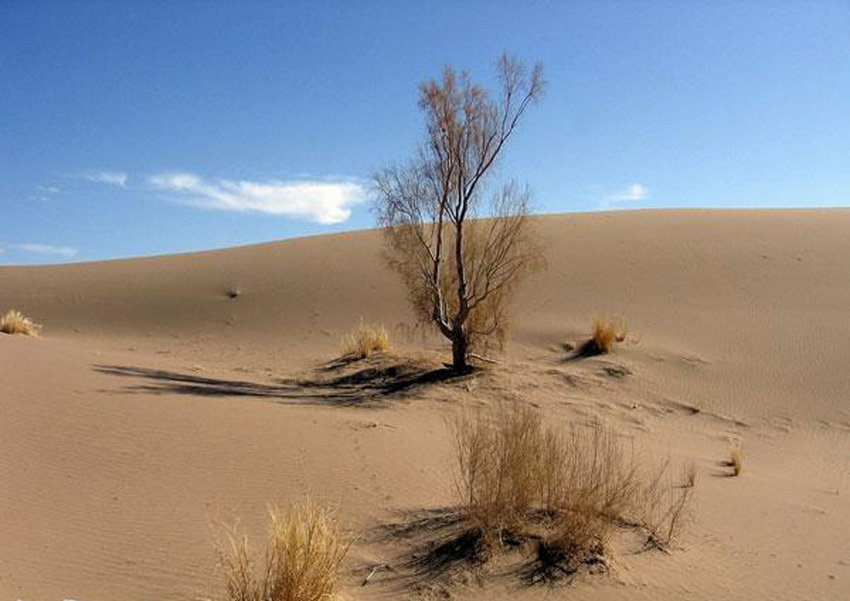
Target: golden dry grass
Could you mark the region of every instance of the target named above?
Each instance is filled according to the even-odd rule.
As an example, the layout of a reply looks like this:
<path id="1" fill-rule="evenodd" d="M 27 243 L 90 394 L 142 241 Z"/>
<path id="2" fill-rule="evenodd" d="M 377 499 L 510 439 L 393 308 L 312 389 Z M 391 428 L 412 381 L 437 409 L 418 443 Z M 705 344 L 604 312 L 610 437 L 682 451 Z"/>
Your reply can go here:
<path id="1" fill-rule="evenodd" d="M 540 516 L 545 517 L 550 523 L 550 535 L 563 545 L 578 549 L 601 548 L 607 537 L 610 518 L 625 511 L 639 488 L 634 456 L 613 432 L 600 426 L 578 427 L 565 432 L 544 427 L 539 412 L 518 403 L 510 403 L 472 415 L 464 414 L 455 417 L 452 424 L 458 468 L 458 487 L 464 512 L 490 545 L 503 540 L 505 535 L 517 536 Z"/>
<path id="2" fill-rule="evenodd" d="M 344 354 L 351 357 L 358 358 L 367 358 L 374 353 L 387 351 L 390 348 L 388 331 L 381 325 L 366 323 L 361 319 L 359 326 L 344 337 L 342 342 Z"/>
<path id="3" fill-rule="evenodd" d="M 341 531 L 336 511 L 307 500 L 292 506 L 285 514 L 275 509 L 270 510 L 270 525 L 265 550 L 261 560 L 253 553 L 247 537 L 239 534 L 233 529 L 229 530 L 225 539 L 217 544 L 219 564 L 223 574 L 226 601 L 332 601 L 338 597 L 340 567 L 347 554 L 351 541 L 346 541 Z"/>
<path id="4" fill-rule="evenodd" d="M 540 417 L 533 410 L 518 403 L 514 403 L 474 414 L 459 414 L 451 424 L 458 465 L 458 486 L 465 512 L 486 538 L 500 540 L 504 531 L 517 529 L 528 516 L 536 500 L 543 491 L 540 459 L 544 450 Z"/>
<path id="5" fill-rule="evenodd" d="M 628 334 L 628 327 L 622 319 L 597 317 L 594 321 L 593 330 L 591 341 L 595 346 L 598 353 L 610 353 L 613 349 L 615 342 L 623 342 L 626 338 Z"/>
<path id="6" fill-rule="evenodd" d="M 602 552 L 616 523 L 629 523 L 644 529 L 649 541 L 658 546 L 667 546 L 680 530 L 696 479 L 695 468 L 686 468 L 681 482 L 672 483 L 667 476 L 669 461 L 652 473 L 641 469 L 633 448 L 613 431 L 597 424 L 561 430 L 544 426 L 539 412 L 516 401 L 472 414 L 458 414 L 451 421 L 458 471 L 457 483 L 463 512 L 480 533 L 487 549 L 497 548 L 507 537 L 515 539 L 533 535 L 550 556 L 556 548 L 559 556 L 571 562 L 580 562 Z"/>
<path id="7" fill-rule="evenodd" d="M 544 494 L 541 501 L 544 515 L 551 520 L 549 530 L 540 545 L 550 554 L 557 549 L 565 560 L 572 563 L 582 562 L 585 558 L 603 553 L 615 523 L 630 512 L 641 491 L 638 466 L 634 453 L 614 431 L 595 424 L 590 426 L 572 428 L 562 433 L 551 429 L 546 431 L 547 447 L 543 454 L 545 467 L 541 472 Z"/>
<path id="8" fill-rule="evenodd" d="M 34 322 L 29 318 L 25 317 L 22 313 L 16 310 L 9 310 L 0 320 L 0 332 L 8 334 L 17 334 L 30 336 L 34 337 L 38 336 L 42 326 Z"/>

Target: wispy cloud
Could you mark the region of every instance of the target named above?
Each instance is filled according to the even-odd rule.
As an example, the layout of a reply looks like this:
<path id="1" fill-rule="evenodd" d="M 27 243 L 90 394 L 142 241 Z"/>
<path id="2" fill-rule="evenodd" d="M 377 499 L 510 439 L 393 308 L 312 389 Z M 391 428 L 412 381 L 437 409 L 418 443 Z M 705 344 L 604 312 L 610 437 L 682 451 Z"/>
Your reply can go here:
<path id="1" fill-rule="evenodd" d="M 639 183 L 633 183 L 627 188 L 604 197 L 599 203 L 599 209 L 610 209 L 622 204 L 643 201 L 650 197 L 650 192 L 649 188 Z"/>
<path id="2" fill-rule="evenodd" d="M 351 216 L 351 206 L 366 199 L 366 189 L 360 184 L 351 180 L 328 181 L 314 180 L 281 181 L 275 180 L 264 182 L 221 180 L 210 181 L 190 173 L 171 173 L 152 176 L 149 181 L 155 188 L 174 193 L 184 203 L 201 208 L 242 212 L 248 212 L 305 218 L 324 224 L 341 223 Z"/>
<path id="3" fill-rule="evenodd" d="M 51 255 L 67 257 L 72 257 L 79 253 L 77 249 L 69 247 L 63 247 L 46 244 L 40 244 L 31 243 L 27 244 L 18 244 L 8 245 L 7 248 L 35 254 Z"/>
<path id="4" fill-rule="evenodd" d="M 93 182 L 111 184 L 123 188 L 125 187 L 128 179 L 128 173 L 121 171 L 98 171 L 96 172 L 91 172 L 84 175 L 85 179 Z"/>
<path id="5" fill-rule="evenodd" d="M 30 198 L 40 201 L 46 201 L 50 200 L 59 194 L 62 191 L 59 187 L 51 185 L 38 185 L 36 188 L 36 193 Z"/>

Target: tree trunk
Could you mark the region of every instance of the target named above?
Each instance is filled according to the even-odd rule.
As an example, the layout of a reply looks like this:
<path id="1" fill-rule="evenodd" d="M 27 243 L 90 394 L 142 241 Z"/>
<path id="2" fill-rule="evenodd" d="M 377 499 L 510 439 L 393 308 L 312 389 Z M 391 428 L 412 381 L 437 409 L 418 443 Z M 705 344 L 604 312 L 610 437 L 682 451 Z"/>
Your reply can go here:
<path id="1" fill-rule="evenodd" d="M 468 344 L 466 333 L 462 331 L 454 331 L 452 339 L 453 365 L 452 366 L 453 370 L 457 372 L 465 372 L 469 370 L 469 366 L 467 362 Z"/>

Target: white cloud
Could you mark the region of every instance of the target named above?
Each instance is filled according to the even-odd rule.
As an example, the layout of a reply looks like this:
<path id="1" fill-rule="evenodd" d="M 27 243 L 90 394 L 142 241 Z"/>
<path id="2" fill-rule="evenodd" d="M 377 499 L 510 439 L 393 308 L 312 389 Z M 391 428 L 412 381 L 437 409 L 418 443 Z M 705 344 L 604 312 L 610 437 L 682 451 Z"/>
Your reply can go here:
<path id="1" fill-rule="evenodd" d="M 78 253 L 77 249 L 68 247 L 61 247 L 45 244 L 16 244 L 14 245 L 9 245 L 8 248 L 36 254 L 41 254 L 54 255 L 68 257 L 73 257 Z"/>
<path id="2" fill-rule="evenodd" d="M 104 183 L 117 186 L 122 188 L 126 187 L 128 176 L 127 172 L 117 171 L 100 171 L 86 174 L 84 178 L 90 181 L 100 183 Z"/>
<path id="3" fill-rule="evenodd" d="M 610 200 L 614 202 L 626 202 L 641 201 L 647 199 L 649 196 L 649 189 L 641 184 L 639 183 L 634 183 L 626 190 L 612 196 Z"/>
<path id="4" fill-rule="evenodd" d="M 613 208 L 617 205 L 625 203 L 644 201 L 650 197 L 650 189 L 639 183 L 634 183 L 627 188 L 618 192 L 609 195 L 600 201 L 598 208 L 604 210 Z"/>
<path id="5" fill-rule="evenodd" d="M 61 192 L 61 189 L 59 187 L 51 185 L 38 185 L 36 187 L 37 193 L 30 198 L 40 201 L 46 201 L 50 200 Z"/>
<path id="6" fill-rule="evenodd" d="M 366 190 L 362 185 L 352 180 L 330 181 L 307 180 L 258 182 L 221 180 L 209 181 L 190 173 L 173 173 L 151 176 L 150 183 L 156 188 L 174 193 L 187 204 L 202 208 L 242 212 L 250 212 L 306 218 L 322 224 L 341 223 L 351 216 L 351 206 L 366 199 Z"/>

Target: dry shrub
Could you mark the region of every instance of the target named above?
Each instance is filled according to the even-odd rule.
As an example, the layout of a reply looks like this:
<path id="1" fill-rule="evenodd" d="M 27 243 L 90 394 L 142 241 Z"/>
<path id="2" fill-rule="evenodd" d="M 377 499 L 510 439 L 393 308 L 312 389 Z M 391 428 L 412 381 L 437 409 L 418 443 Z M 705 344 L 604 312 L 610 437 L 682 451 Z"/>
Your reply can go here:
<path id="1" fill-rule="evenodd" d="M 276 510 L 270 510 L 270 524 L 266 546 L 261 565 L 257 566 L 260 561 L 251 550 L 247 536 L 239 535 L 234 528 L 229 529 L 225 540 L 218 542 L 217 549 L 224 580 L 227 601 L 330 601 L 337 598 L 339 569 L 349 549 L 350 541 L 346 541 L 341 532 L 336 512 L 308 501 L 292 506 L 285 515 Z"/>
<path id="2" fill-rule="evenodd" d="M 612 530 L 618 524 L 631 524 L 645 529 L 649 540 L 660 546 L 669 544 L 681 526 L 696 478 L 686 471 L 683 477 L 686 487 L 674 486 L 667 476 L 669 462 L 665 462 L 658 471 L 650 474 L 640 469 L 634 449 L 613 431 L 597 424 L 561 430 L 543 425 L 540 414 L 531 408 L 516 402 L 471 414 L 458 414 L 451 423 L 458 466 L 458 487 L 464 513 L 479 531 L 489 550 L 507 541 L 531 537 L 538 539 L 540 549 L 550 556 L 572 565 L 584 562 L 602 553 Z"/>
<path id="3" fill-rule="evenodd" d="M 740 447 L 736 447 L 731 450 L 730 455 L 730 459 L 728 463 L 732 470 L 732 475 L 736 477 L 741 475 L 743 471 L 743 451 Z"/>
<path id="4" fill-rule="evenodd" d="M 451 423 L 459 471 L 459 490 L 466 513 L 488 541 L 501 540 L 504 531 L 515 531 L 528 517 L 541 491 L 541 460 L 544 440 L 539 414 L 517 402 L 473 415 L 459 414 Z"/>
<path id="5" fill-rule="evenodd" d="M 470 415 L 459 415 L 452 424 L 459 471 L 458 483 L 464 511 L 490 546 L 536 529 L 542 517 L 548 541 L 579 555 L 604 545 L 613 518 L 627 509 L 638 488 L 637 471 L 633 453 L 629 452 L 613 432 L 598 425 L 571 429 L 566 433 L 544 427 L 538 412 L 518 402 Z"/>
<path id="6" fill-rule="evenodd" d="M 641 488 L 638 466 L 634 452 L 614 431 L 596 424 L 572 428 L 563 433 L 549 428 L 545 434 L 546 441 L 541 482 L 543 490 L 542 501 L 543 515 L 547 517 L 549 528 L 539 548 L 551 557 L 559 558 L 574 569 L 577 565 L 603 553 L 614 525 L 631 511 Z"/>
<path id="7" fill-rule="evenodd" d="M 8 334 L 18 334 L 37 337 L 42 327 L 23 315 L 22 313 L 16 310 L 9 310 L 0 320 L 0 332 Z"/>
<path id="8" fill-rule="evenodd" d="M 598 317 L 594 320 L 593 333 L 590 342 L 597 353 L 610 353 L 613 349 L 615 342 L 623 342 L 626 338 L 628 334 L 628 328 L 626 324 L 623 320 L 615 318 L 610 319 L 606 318 Z"/>
<path id="9" fill-rule="evenodd" d="M 387 351 L 389 347 L 389 337 L 386 329 L 381 325 L 377 325 L 366 323 L 361 319 L 359 327 L 344 337 L 342 342 L 345 355 L 357 358 L 367 358 L 374 353 Z"/>

